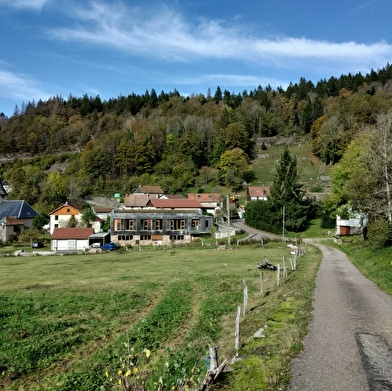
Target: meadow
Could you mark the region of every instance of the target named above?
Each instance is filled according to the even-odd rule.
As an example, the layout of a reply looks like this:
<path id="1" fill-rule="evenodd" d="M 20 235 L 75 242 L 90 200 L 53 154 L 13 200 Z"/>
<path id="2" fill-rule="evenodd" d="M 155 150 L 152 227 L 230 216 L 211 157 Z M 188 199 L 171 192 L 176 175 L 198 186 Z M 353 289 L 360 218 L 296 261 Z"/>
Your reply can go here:
<path id="1" fill-rule="evenodd" d="M 287 279 L 277 288 L 275 272 L 264 272 L 264 297 L 260 292 L 260 272 L 255 266 L 266 257 L 271 263 L 281 264 L 284 256 L 288 262 L 290 254 L 286 244 L 270 242 L 264 245 L 252 244 L 221 250 L 212 247 L 186 248 L 145 248 L 111 253 L 64 256 L 1 257 L 0 300 L 1 331 L 0 338 L 0 390 L 102 390 L 121 389 L 126 375 L 135 386 L 134 390 L 197 389 L 204 378 L 209 345 L 218 345 L 220 360 L 231 359 L 236 355 L 234 333 L 237 306 L 243 303 L 242 287 L 244 279 L 248 286 L 249 298 L 248 313 L 241 318 L 241 360 L 229 366 L 230 372 L 225 372 L 214 389 L 229 390 L 280 389 L 288 383 L 288 371 L 291 360 L 301 349 L 301 341 L 307 331 L 315 276 L 321 257 L 319 251 L 311 247 L 298 261 L 298 269 L 289 273 Z M 266 323 L 265 338 L 256 339 L 251 336 Z"/>

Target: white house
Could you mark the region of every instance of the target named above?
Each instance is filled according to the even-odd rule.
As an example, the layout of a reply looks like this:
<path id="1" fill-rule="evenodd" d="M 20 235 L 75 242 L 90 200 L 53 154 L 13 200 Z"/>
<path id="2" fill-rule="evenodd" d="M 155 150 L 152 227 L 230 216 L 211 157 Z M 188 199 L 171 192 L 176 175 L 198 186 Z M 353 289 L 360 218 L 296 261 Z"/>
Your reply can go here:
<path id="1" fill-rule="evenodd" d="M 51 250 L 57 252 L 77 252 L 84 251 L 89 248 L 89 237 L 94 234 L 94 228 L 55 228 L 52 235 L 51 242 Z"/>
<path id="2" fill-rule="evenodd" d="M 337 215 L 336 218 L 336 235 L 342 235 L 340 236 L 347 235 L 360 234 L 363 227 L 367 226 L 368 221 L 366 215 L 362 214 L 356 213 L 348 219 L 343 219 Z"/>
<path id="3" fill-rule="evenodd" d="M 52 211 L 49 215 L 50 218 L 49 227 L 50 234 L 53 234 L 55 228 L 66 228 L 71 218 L 74 218 L 79 225 L 82 220 L 83 208 L 80 206 L 75 204 L 71 204 L 67 202 L 63 205 Z M 102 224 L 105 222 L 97 216 L 97 220 L 93 222 L 92 227 L 94 228 L 94 232 L 100 232 Z"/>

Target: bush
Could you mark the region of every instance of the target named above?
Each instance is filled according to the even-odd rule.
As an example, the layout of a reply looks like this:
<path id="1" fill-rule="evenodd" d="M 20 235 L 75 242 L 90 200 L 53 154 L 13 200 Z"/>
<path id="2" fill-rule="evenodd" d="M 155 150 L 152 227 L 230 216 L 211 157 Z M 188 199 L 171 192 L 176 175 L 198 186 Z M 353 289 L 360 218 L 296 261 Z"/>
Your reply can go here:
<path id="1" fill-rule="evenodd" d="M 379 219 L 368 224 L 368 236 L 369 242 L 372 246 L 372 247 L 376 249 L 380 249 L 384 247 L 392 246 L 392 224 L 382 219 Z"/>

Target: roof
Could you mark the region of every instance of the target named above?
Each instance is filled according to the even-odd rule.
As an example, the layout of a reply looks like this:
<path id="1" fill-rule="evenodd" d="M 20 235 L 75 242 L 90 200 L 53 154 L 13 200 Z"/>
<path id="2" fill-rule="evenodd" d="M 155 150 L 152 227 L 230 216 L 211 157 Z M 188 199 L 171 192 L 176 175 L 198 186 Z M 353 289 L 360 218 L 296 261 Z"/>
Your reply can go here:
<path id="1" fill-rule="evenodd" d="M 143 194 L 136 195 L 134 194 L 126 194 L 124 200 L 124 206 L 129 207 L 145 207 L 149 201 L 149 197 L 147 195 Z"/>
<path id="2" fill-rule="evenodd" d="M 32 208 L 28 203 L 23 200 L 3 200 L 0 204 L 0 218 L 8 216 L 16 217 L 16 218 L 24 220 L 25 219 L 33 219 L 40 214 Z"/>
<path id="3" fill-rule="evenodd" d="M 164 199 L 182 199 L 187 198 L 185 197 L 181 194 L 164 194 L 159 198 Z"/>
<path id="4" fill-rule="evenodd" d="M 151 186 L 149 185 L 145 186 L 139 185 L 136 189 L 133 194 L 164 194 L 164 192 L 160 186 Z"/>
<path id="5" fill-rule="evenodd" d="M 96 214 L 99 213 L 109 213 L 115 209 L 114 207 L 93 207 L 93 209 Z"/>
<path id="6" fill-rule="evenodd" d="M 81 213 L 83 212 L 83 208 L 79 205 L 75 204 L 72 204 L 67 202 L 54 210 L 48 214 L 51 215 L 55 213 L 65 207 L 71 207 L 77 210 Z"/>
<path id="7" fill-rule="evenodd" d="M 190 199 L 197 200 L 197 201 L 202 203 L 215 202 L 222 202 L 224 199 L 222 195 L 218 193 L 199 193 L 193 194 L 195 193 L 189 193 L 187 197 Z"/>
<path id="8" fill-rule="evenodd" d="M 89 236 L 90 239 L 103 239 L 110 235 L 110 233 L 108 232 L 97 232 L 99 233 L 95 233 Z"/>
<path id="9" fill-rule="evenodd" d="M 16 217 L 7 216 L 0 219 L 0 225 L 3 224 L 4 224 L 7 226 L 13 226 L 20 225 L 24 225 L 24 222 Z"/>
<path id="10" fill-rule="evenodd" d="M 269 196 L 270 192 L 270 188 L 267 186 L 249 186 L 247 190 L 250 197 L 264 197 Z"/>
<path id="11" fill-rule="evenodd" d="M 52 235 L 52 239 L 88 239 L 90 235 L 94 234 L 94 229 L 92 228 L 55 228 Z"/>
<path id="12" fill-rule="evenodd" d="M 156 208 L 167 208 L 174 209 L 189 208 L 202 209 L 203 207 L 198 200 L 190 200 L 186 198 L 180 199 L 182 198 L 170 199 L 164 199 L 160 198 L 162 199 L 150 199 L 149 201 L 149 205 L 151 205 L 155 207 Z"/>

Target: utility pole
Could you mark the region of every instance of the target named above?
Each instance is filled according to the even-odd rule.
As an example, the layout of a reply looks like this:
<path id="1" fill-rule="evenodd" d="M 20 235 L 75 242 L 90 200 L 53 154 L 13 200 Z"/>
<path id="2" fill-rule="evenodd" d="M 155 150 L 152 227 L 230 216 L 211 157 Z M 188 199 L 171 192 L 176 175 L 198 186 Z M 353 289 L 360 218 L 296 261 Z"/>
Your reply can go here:
<path id="1" fill-rule="evenodd" d="M 285 240 L 285 204 L 283 207 L 283 219 L 282 223 L 283 227 L 282 237 L 283 243 Z"/>
<path id="2" fill-rule="evenodd" d="M 227 214 L 228 230 L 228 245 L 232 244 L 230 242 L 230 215 L 229 198 L 229 194 L 227 194 Z"/>

